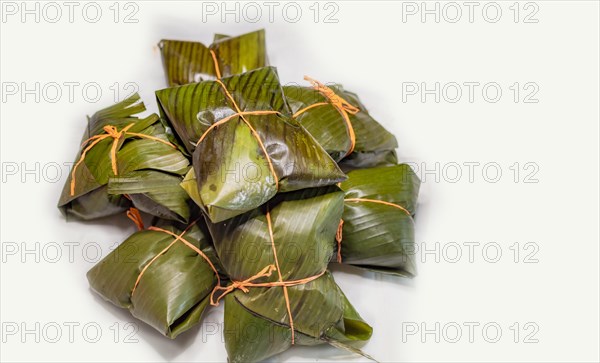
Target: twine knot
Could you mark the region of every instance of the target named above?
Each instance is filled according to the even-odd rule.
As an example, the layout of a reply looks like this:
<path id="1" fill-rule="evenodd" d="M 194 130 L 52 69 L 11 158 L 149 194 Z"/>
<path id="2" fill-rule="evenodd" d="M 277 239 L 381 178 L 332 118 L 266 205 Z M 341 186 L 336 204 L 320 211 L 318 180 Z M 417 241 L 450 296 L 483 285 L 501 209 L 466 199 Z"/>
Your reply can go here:
<path id="1" fill-rule="evenodd" d="M 323 95 L 335 108 L 342 112 L 346 112 L 352 114 L 357 114 L 360 110 L 359 108 L 351 104 L 337 94 L 330 88 L 318 81 L 308 76 L 304 76 L 305 80 L 310 82 L 313 86 L 313 88 Z"/>
<path id="2" fill-rule="evenodd" d="M 347 101 L 337 94 L 330 88 L 318 81 L 308 76 L 304 76 L 304 79 L 312 84 L 313 88 L 318 91 L 321 95 L 327 99 L 327 102 L 321 102 L 315 103 L 297 111 L 292 117 L 295 118 L 307 111 L 315 107 L 326 105 L 331 105 L 340 113 L 344 121 L 350 140 L 350 147 L 344 156 L 346 156 L 353 152 L 356 142 L 356 136 L 348 114 L 355 115 L 361 110 Z"/>
<path id="3" fill-rule="evenodd" d="M 107 125 L 103 127 L 103 130 L 111 137 L 117 139 L 121 137 L 124 133 L 125 129 L 118 131 L 116 127 L 111 125 Z"/>
<path id="4" fill-rule="evenodd" d="M 210 304 L 214 306 L 218 306 L 220 301 L 223 297 L 237 289 L 241 290 L 245 293 L 248 293 L 249 291 L 248 287 L 266 287 L 277 286 L 270 283 L 256 284 L 258 283 L 253 282 L 264 277 L 268 277 L 277 269 L 275 265 L 271 264 L 262 269 L 261 271 L 249 278 L 245 280 L 241 281 L 234 281 L 229 285 L 225 287 L 220 286 L 216 286 L 213 290 L 210 297 Z M 214 297 L 217 291 L 224 291 L 215 300 Z"/>
<path id="5" fill-rule="evenodd" d="M 117 161 L 117 149 L 120 138 L 124 135 L 152 140 L 165 144 L 175 149 L 177 148 L 174 144 L 156 137 L 144 134 L 131 132 L 127 131 L 135 124 L 131 123 L 119 131 L 118 131 L 116 127 L 112 125 L 103 126 L 104 134 L 94 135 L 83 142 L 82 146 L 84 149 L 82 150 L 80 158 L 74 166 L 71 172 L 70 195 L 75 196 L 76 175 L 76 171 L 79 166 L 85 159 L 87 153 L 97 144 L 103 140 L 109 138 L 113 138 L 113 143 L 110 151 L 111 165 L 114 176 L 118 174 Z"/>

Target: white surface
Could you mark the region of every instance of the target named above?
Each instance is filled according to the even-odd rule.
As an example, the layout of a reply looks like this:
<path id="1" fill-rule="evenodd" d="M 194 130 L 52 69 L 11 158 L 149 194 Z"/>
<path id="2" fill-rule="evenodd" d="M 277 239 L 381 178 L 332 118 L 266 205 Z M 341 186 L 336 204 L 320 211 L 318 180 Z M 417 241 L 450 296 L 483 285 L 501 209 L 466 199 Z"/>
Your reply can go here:
<path id="1" fill-rule="evenodd" d="M 270 57 L 284 82 L 301 82 L 304 73 L 325 82 L 339 82 L 358 93 L 373 115 L 398 136 L 400 159 L 433 169 L 439 161 L 438 182 L 433 174 L 424 175 L 417 220 L 417 240 L 420 247 L 440 248 L 441 257 L 419 253 L 420 275 L 412 281 L 337 270 L 334 276 L 364 318 L 374 326 L 374 336 L 364 349 L 381 361 L 598 361 L 598 158 L 599 2 L 539 1 L 521 9 L 519 22 L 514 22 L 513 2 L 498 2 L 503 17 L 493 24 L 480 15 L 485 3 L 477 3 L 472 23 L 463 4 L 463 19 L 449 24 L 452 8 L 436 22 L 431 15 L 423 23 L 417 14 L 402 21 L 402 9 L 411 10 L 411 4 L 390 2 L 338 2 L 337 23 L 323 23 L 326 11 L 321 3 L 320 21 L 315 24 L 309 3 L 302 3 L 303 15 L 296 24 L 285 21 L 278 6 L 270 23 L 265 3 L 258 2 L 265 14 L 257 24 L 229 16 L 227 24 L 214 15 L 204 20 L 200 2 L 138 1 L 137 23 L 113 22 L 112 2 L 102 3 L 103 17 L 93 25 L 82 18 L 80 3 L 70 24 L 67 11 L 57 23 L 44 22 L 55 13 L 42 14 L 39 24 L 30 14 L 24 21 L 7 13 L 0 26 L 2 84 L 46 85 L 57 81 L 64 95 L 57 103 L 48 102 L 55 94 L 41 95 L 38 103 L 31 94 L 25 101 L 4 91 L 1 106 L 2 197 L 1 231 L 2 253 L 1 279 L 2 361 L 225 361 L 226 354 L 219 334 L 223 308 L 210 310 L 201 329 L 170 342 L 122 311 L 107 304 L 89 291 L 85 274 L 94 258 L 96 246 L 104 253 L 135 230 L 127 220 L 116 219 L 95 223 L 65 222 L 55 206 L 69 169 L 65 165 L 57 179 L 55 164 L 72 163 L 87 115 L 115 101 L 110 85 L 134 82 L 150 110 L 155 111 L 154 90 L 165 87 L 160 55 L 154 45 L 162 38 L 198 40 L 209 43 L 214 32 L 238 34 L 265 26 Z M 497 83 L 504 93 L 499 103 L 486 102 L 478 92 L 472 103 L 465 97 L 455 103 L 411 96 L 403 103 L 403 81 L 443 86 L 451 82 Z M 293 349 L 273 360 L 298 361 L 349 360 L 349 355 L 328 347 Z M 538 84 L 537 103 L 514 102 L 510 87 L 514 82 Z M 96 81 L 102 88 L 102 100 L 91 104 L 82 97 L 81 86 Z M 482 166 L 496 162 L 503 175 L 497 183 L 484 180 Z M 407 335 L 408 328 L 435 329 L 438 322 L 440 335 Z M 130 321 L 139 325 L 131 344 L 125 343 Z M 71 103 L 64 82 L 79 82 Z M 469 183 L 467 162 L 480 163 Z M 536 23 L 522 22 L 537 5 Z M 470 263 L 466 242 L 478 242 Z M 523 182 L 537 164 L 536 183 Z M 103 334 L 97 343 L 88 343 L 97 327 Z M 515 241 L 520 243 L 519 263 L 513 262 Z M 491 344 L 495 327 L 501 327 L 500 341 Z M 503 253 L 498 263 L 485 261 L 495 257 L 495 246 Z M 519 162 L 517 183 L 509 166 Z M 463 178 L 452 184 L 458 163 Z M 523 263 L 534 248 L 536 263 Z M 73 260 L 69 260 L 69 242 L 75 242 Z M 23 329 L 38 330 L 39 343 L 34 333 L 22 335 Z M 458 245 L 463 258 L 453 264 Z M 69 338 L 68 322 L 78 324 Z M 469 338 L 468 323 L 478 324 Z M 457 325 L 463 334 L 454 344 Z M 121 6 L 120 21 L 130 10 Z M 14 335 L 6 334 L 16 325 L 20 331 Z M 494 179 L 494 163 L 486 176 Z M 62 335 L 53 343 L 58 325 Z M 91 322 L 85 335 L 81 327 Z M 58 244 L 61 255 L 54 261 Z"/>

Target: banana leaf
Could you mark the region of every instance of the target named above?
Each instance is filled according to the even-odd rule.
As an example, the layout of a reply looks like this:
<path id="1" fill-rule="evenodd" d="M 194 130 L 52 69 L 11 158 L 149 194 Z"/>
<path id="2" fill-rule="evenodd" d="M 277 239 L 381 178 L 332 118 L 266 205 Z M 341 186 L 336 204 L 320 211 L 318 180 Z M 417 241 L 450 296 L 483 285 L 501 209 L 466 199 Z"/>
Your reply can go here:
<path id="1" fill-rule="evenodd" d="M 215 33 L 213 37 L 213 42 L 216 42 L 223 39 L 230 38 L 231 36 L 224 34 L 219 33 Z M 263 30 L 264 32 L 264 29 Z"/>
<path id="2" fill-rule="evenodd" d="M 209 304 L 211 292 L 219 280 L 213 269 L 206 260 L 193 249 L 181 241 L 174 242 L 174 236 L 159 230 L 143 230 L 133 234 L 89 271 L 87 275 L 92 290 L 108 301 L 119 307 L 129 309 L 134 316 L 150 325 L 167 337 L 173 338 L 199 323 L 203 312 Z M 216 255 L 208 237 L 202 230 L 201 226 L 194 225 L 183 234 L 183 238 L 205 254 L 219 273 Z M 179 236 L 186 228 L 164 223 L 158 226 Z M 172 244 L 169 250 L 164 250 Z"/>
<path id="3" fill-rule="evenodd" d="M 373 330 L 360 316 L 347 299 L 326 269 L 334 250 L 332 242 L 343 210 L 343 193 L 334 187 L 305 189 L 301 191 L 280 194 L 264 206 L 221 223 L 208 223 L 221 264 L 232 281 L 243 281 L 249 279 L 256 283 L 298 280 L 317 277 L 308 282 L 284 288 L 280 286 L 238 288 L 225 296 L 225 317 L 224 321 L 225 343 L 230 362 L 249 362 L 260 361 L 287 350 L 292 344 L 292 327 L 285 297 L 287 293 L 293 320 L 294 344 L 301 345 L 329 344 L 363 354 L 356 346 L 370 339 Z M 256 273 L 270 265 L 279 267 L 280 276 L 276 271 L 256 278 Z"/>
<path id="4" fill-rule="evenodd" d="M 414 216 L 416 208 L 420 181 L 408 164 L 355 170 L 348 172 L 348 179 L 340 184 L 345 196 L 341 245 L 341 259 L 343 263 L 381 272 L 410 277 L 416 276 L 415 255 Z"/>
<path id="5" fill-rule="evenodd" d="M 192 200 L 198 205 L 202 205 L 202 201 L 199 190 L 196 178 L 194 168 L 193 170 L 193 166 L 186 175 L 180 185 L 181 187 L 187 194 L 190 198 Z"/>
<path id="6" fill-rule="evenodd" d="M 152 114 L 144 118 L 133 116 L 145 110 L 145 107 L 136 93 L 126 100 L 99 111 L 88 119 L 88 123 L 76 161 L 63 189 L 58 206 L 65 216 L 73 216 L 86 220 L 104 217 L 122 212 L 133 206 L 157 216 L 185 222 L 190 215 L 187 195 L 178 187 L 189 168 L 189 161 L 181 151 L 169 144 L 169 138 L 157 115 Z M 111 147 L 116 147 L 116 159 L 113 166 Z M 110 129 L 116 133 L 114 137 L 109 135 Z M 80 159 L 85 150 L 85 157 Z M 114 166 L 117 171 L 115 175 Z"/>
<path id="7" fill-rule="evenodd" d="M 218 83 L 214 81 L 205 81 L 176 87 L 172 87 L 156 91 L 157 102 L 161 117 L 166 124 L 171 125 L 182 144 L 188 152 L 192 155 L 200 138 L 209 127 L 219 120 L 237 113 L 237 111 Z M 276 69 L 272 67 L 266 67 L 260 69 L 235 76 L 223 78 L 222 81 L 242 112 L 255 111 L 276 111 L 282 114 L 291 115 L 290 110 L 285 100 Z"/>
<path id="8" fill-rule="evenodd" d="M 217 74 L 210 51 L 214 52 L 219 63 L 222 77 L 239 74 L 255 69 L 269 66 L 267 57 L 265 41 L 265 32 L 263 29 L 235 37 L 216 35 L 213 43 L 208 47 L 201 43 L 196 42 L 172 40 L 163 40 L 158 44 L 161 51 L 164 69 L 169 87 L 207 80 L 213 80 L 217 78 Z"/>
<path id="9" fill-rule="evenodd" d="M 317 140 L 330 155 L 338 162 L 353 153 L 392 151 L 397 147 L 397 142 L 394 136 L 370 116 L 366 108 L 360 101 L 357 95 L 344 89 L 340 84 L 326 86 L 342 99 L 358 109 L 356 113 L 347 112 L 355 137 L 355 145 L 352 149 L 351 133 L 340 111 L 331 104 L 329 99 L 313 87 L 304 87 L 296 85 L 284 86 L 284 93 L 294 115 L 299 113 L 296 118 Z M 372 158 L 361 158 L 364 167 L 369 167 L 377 165 L 368 163 Z M 322 102 L 322 105 L 308 109 L 300 113 L 303 109 Z"/>
<path id="10" fill-rule="evenodd" d="M 399 164 L 395 150 L 380 150 L 382 151 L 364 152 L 353 152 L 338 163 L 339 166 L 343 172 L 347 173 L 352 170 L 369 168 L 381 166 L 391 166 Z"/>
<path id="11" fill-rule="evenodd" d="M 161 116 L 171 124 L 182 142 L 193 155 L 192 159 L 197 183 L 199 204 L 213 222 L 219 222 L 256 208 L 271 199 L 276 193 L 335 184 L 345 179 L 345 174 L 307 131 L 291 117 L 274 68 L 269 67 L 222 79 L 222 83 L 235 102 L 235 106 L 218 82 L 208 81 L 156 91 Z M 248 114 L 239 117 L 236 105 L 241 112 L 263 112 L 263 114 Z M 213 126 L 227 117 L 227 122 Z"/>
<path id="12" fill-rule="evenodd" d="M 133 172 L 124 176 L 120 176 L 109 179 L 108 188 L 108 193 L 112 195 L 128 195 L 134 205 L 140 210 L 149 214 L 165 219 L 180 221 L 188 221 L 194 205 L 190 203 L 190 198 L 186 192 L 181 186 L 183 179 L 181 176 L 164 173 L 152 170 L 142 170 Z"/>

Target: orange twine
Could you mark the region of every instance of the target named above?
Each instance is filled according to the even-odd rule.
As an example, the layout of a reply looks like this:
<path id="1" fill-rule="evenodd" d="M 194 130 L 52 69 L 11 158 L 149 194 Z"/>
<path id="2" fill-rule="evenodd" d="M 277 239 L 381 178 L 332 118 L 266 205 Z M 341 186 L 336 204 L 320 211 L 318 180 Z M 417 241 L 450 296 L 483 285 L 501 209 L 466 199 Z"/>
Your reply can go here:
<path id="1" fill-rule="evenodd" d="M 132 220 L 140 231 L 145 229 L 143 221 L 140 212 L 137 208 L 133 207 L 130 207 L 128 211 L 127 209 L 126 216 L 131 220 Z"/>
<path id="2" fill-rule="evenodd" d="M 381 204 L 394 207 L 399 209 L 405 212 L 412 219 L 411 213 L 406 209 L 400 205 L 384 201 L 372 199 L 360 198 L 350 198 L 343 200 L 346 202 L 367 202 Z"/>
<path id="3" fill-rule="evenodd" d="M 341 218 L 336 233 L 337 248 L 338 246 L 337 253 L 337 261 L 338 263 L 342 263 L 341 245 L 342 241 L 342 235 L 344 220 L 342 219 Z"/>
<path id="4" fill-rule="evenodd" d="M 213 60 L 213 62 L 215 69 L 217 79 L 221 79 L 220 67 L 219 67 L 215 52 L 212 50 L 210 50 L 211 55 Z"/>
<path id="5" fill-rule="evenodd" d="M 330 104 L 339 111 L 343 118 L 350 138 L 351 146 L 345 156 L 349 155 L 354 150 L 356 142 L 356 136 L 351 122 L 347 113 L 353 114 L 353 115 L 359 112 L 359 108 L 353 105 L 335 93 L 335 92 L 325 85 L 305 75 L 304 79 L 310 82 L 315 90 L 316 90 L 328 100 L 328 102 L 319 102 L 306 107 L 296 112 L 293 116 L 293 119 L 310 109 L 320 106 Z"/>
<path id="6" fill-rule="evenodd" d="M 212 49 L 210 51 L 214 64 L 217 77 L 216 81 L 220 86 L 236 111 L 236 113 L 225 118 L 211 125 L 202 135 L 196 145 L 200 144 L 211 130 L 212 130 L 216 127 L 238 116 L 242 119 L 242 121 L 246 124 L 257 141 L 266 158 L 270 171 L 274 178 L 276 189 L 279 189 L 279 180 L 274 168 L 272 161 L 258 133 L 244 116 L 249 115 L 279 114 L 279 111 L 254 111 L 242 112 L 233 97 L 220 79 L 221 75 L 216 55 Z"/>
<path id="7" fill-rule="evenodd" d="M 156 137 L 139 133 L 127 132 L 135 123 L 131 123 L 118 132 L 116 127 L 111 125 L 107 125 L 103 127 L 105 134 L 95 135 L 84 141 L 82 147 L 86 146 L 83 150 L 80 158 L 74 166 L 71 174 L 70 193 L 71 197 L 75 194 L 76 172 L 77 167 L 83 162 L 88 151 L 89 151 L 97 144 L 101 141 L 108 138 L 113 138 L 113 143 L 110 152 L 112 170 L 115 176 L 118 174 L 117 165 L 117 149 L 119 141 L 122 136 L 128 135 L 152 140 L 160 142 L 172 147 L 172 148 L 176 148 L 176 146 L 169 142 Z"/>
<path id="8" fill-rule="evenodd" d="M 181 234 L 178 235 L 172 232 L 158 227 L 152 226 L 147 229 L 150 230 L 157 231 L 169 234 L 175 238 L 171 243 L 155 256 L 145 265 L 140 273 L 137 278 L 131 293 L 132 297 L 143 275 L 146 271 L 158 258 L 164 254 L 176 243 L 180 241 L 190 248 L 204 259 L 209 265 L 214 272 L 217 279 L 217 284 L 220 285 L 220 277 L 218 272 L 213 264 L 207 256 L 201 250 L 191 243 L 185 239 L 183 237 L 196 222 L 197 221 L 193 221 Z"/>
<path id="9" fill-rule="evenodd" d="M 275 245 L 271 219 L 269 210 L 267 210 L 266 215 L 267 222 L 271 244 L 274 256 L 275 264 L 268 265 L 255 275 L 243 281 L 234 281 L 227 287 L 216 286 L 213 290 L 210 300 L 211 305 L 218 306 L 221 298 L 237 289 L 239 289 L 245 293 L 249 292 L 249 287 L 283 287 L 285 301 L 288 314 L 291 332 L 291 344 L 294 345 L 295 341 L 295 333 L 293 320 L 287 287 L 304 284 L 316 280 L 324 274 L 325 270 L 318 274 L 313 276 L 301 279 L 284 281 L 282 277 L 278 261 L 277 252 Z M 277 271 L 279 276 L 279 281 L 259 283 L 252 282 L 258 279 L 271 276 L 273 271 Z M 217 291 L 224 291 L 218 296 L 216 300 L 212 299 Z"/>

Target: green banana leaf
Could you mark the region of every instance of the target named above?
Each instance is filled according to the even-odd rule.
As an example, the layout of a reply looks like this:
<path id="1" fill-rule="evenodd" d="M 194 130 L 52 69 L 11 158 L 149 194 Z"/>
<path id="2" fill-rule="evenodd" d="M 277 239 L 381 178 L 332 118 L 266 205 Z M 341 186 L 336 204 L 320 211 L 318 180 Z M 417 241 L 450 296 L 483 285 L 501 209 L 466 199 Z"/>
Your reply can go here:
<path id="1" fill-rule="evenodd" d="M 132 206 L 132 202 L 121 195 L 110 195 L 107 190 L 109 186 L 103 185 L 62 205 L 58 205 L 64 216 L 72 216 L 81 220 L 91 220 L 117 214 L 122 213 Z M 69 193 L 68 189 L 62 194 Z"/>
<path id="2" fill-rule="evenodd" d="M 399 164 L 395 150 L 380 150 L 382 151 L 364 152 L 353 152 L 338 163 L 339 166 L 343 172 L 347 173 L 352 170 L 369 168 L 381 166 L 391 166 Z"/>
<path id="3" fill-rule="evenodd" d="M 331 105 L 322 105 L 308 110 L 298 115 L 297 119 L 317 140 L 335 161 L 341 161 L 351 149 L 351 141 L 348 129 L 343 117 L 337 109 Z M 355 114 L 347 113 L 355 133 L 355 145 L 353 153 L 392 151 L 397 147 L 397 142 L 394 136 L 370 116 L 366 108 L 360 101 L 357 95 L 344 89 L 341 85 L 327 85 L 333 92 L 360 110 Z M 328 102 L 327 98 L 318 91 L 311 87 L 305 87 L 294 85 L 283 86 L 286 98 L 294 114 L 307 107 L 316 103 Z M 365 158 L 362 163 L 368 166 L 375 166 L 372 164 L 368 164 L 369 158 Z"/>
<path id="4" fill-rule="evenodd" d="M 158 216 L 183 221 L 189 217 L 189 208 L 186 195 L 180 191 L 174 192 L 174 186 L 178 185 L 189 168 L 189 161 L 181 151 L 166 144 L 126 133 L 119 138 L 117 146 L 117 166 L 118 176 L 113 173 L 111 162 L 111 150 L 114 138 L 110 137 L 105 138 L 89 149 L 83 161 L 75 170 L 74 194 L 71 194 L 72 175 L 70 173 L 63 189 L 58 205 L 63 214 L 86 220 L 94 219 L 120 213 L 133 206 Z M 82 143 L 94 136 L 106 134 L 104 126 L 113 126 L 119 131 L 128 125 L 133 124 L 127 131 L 150 136 L 168 142 L 169 138 L 157 115 L 152 114 L 144 118 L 133 116 L 145 110 L 145 106 L 140 100 L 139 95 L 135 94 L 126 100 L 99 111 L 89 118 L 86 133 L 82 139 Z M 137 178 L 136 195 L 130 201 L 122 189 L 123 183 L 116 184 L 115 177 Z M 169 190 L 174 193 L 168 198 L 164 198 L 166 190 L 157 190 L 156 174 L 163 174 L 162 179 L 170 178 L 172 186 Z M 75 161 L 80 160 L 85 144 L 79 151 Z M 142 180 L 141 175 L 153 176 L 152 180 Z M 174 200 L 177 195 L 181 200 Z"/>
<path id="5" fill-rule="evenodd" d="M 195 150 L 197 142 L 207 129 L 214 123 L 237 112 L 217 82 L 211 81 L 207 81 L 155 91 L 161 117 L 167 124 L 171 125 L 182 144 L 190 154 Z M 276 111 L 287 115 L 291 114 L 288 106 L 284 97 L 276 69 L 272 67 L 267 67 L 235 76 L 223 78 L 222 82 L 235 100 L 242 112 L 255 111 Z"/>
<path id="6" fill-rule="evenodd" d="M 193 170 L 193 166 L 185 176 L 183 180 L 180 185 L 181 187 L 196 204 L 197 205 L 202 205 L 202 201 L 197 183 L 194 168 Z"/>
<path id="7" fill-rule="evenodd" d="M 355 170 L 348 173 L 348 179 L 339 185 L 345 194 L 341 248 L 342 262 L 372 270 L 409 277 L 416 276 L 415 256 L 414 217 L 420 183 L 419 179 L 407 163 L 399 165 Z M 372 202 L 373 200 L 387 202 L 404 208 L 404 210 L 393 206 Z M 351 199 L 362 199 L 355 202 Z"/>
<path id="8" fill-rule="evenodd" d="M 192 249 L 180 241 L 176 243 L 153 262 L 149 263 L 176 239 L 163 231 L 145 230 L 134 233 L 89 271 L 87 275 L 91 288 L 106 300 L 119 307 L 129 309 L 134 316 L 150 325 L 167 337 L 173 338 L 199 323 L 203 312 L 209 304 L 210 294 L 217 283 L 217 278 L 213 270 L 205 259 Z M 214 250 L 207 236 L 198 225 L 194 225 L 182 237 L 206 254 L 214 265 L 218 266 Z M 178 235 L 185 229 L 163 224 L 161 227 Z M 136 287 L 136 281 L 147 264 L 147 266 Z"/>
<path id="9" fill-rule="evenodd" d="M 213 38 L 213 42 L 215 42 L 228 38 L 232 37 L 231 36 L 224 34 L 219 33 L 215 33 Z M 261 30 L 264 34 L 264 30 L 265 29 Z"/>
<path id="10" fill-rule="evenodd" d="M 138 209 L 151 215 L 166 219 L 184 222 L 189 220 L 191 211 L 190 198 L 186 192 L 180 185 L 183 179 L 181 176 L 164 173 L 151 170 L 142 170 L 133 172 L 124 176 L 120 176 L 109 179 L 108 188 L 108 193 L 112 195 L 128 195 L 133 203 Z"/>
<path id="11" fill-rule="evenodd" d="M 256 208 L 271 199 L 276 193 L 335 184 L 345 179 L 345 175 L 331 158 L 305 129 L 289 116 L 289 111 L 282 93 L 276 70 L 271 67 L 267 67 L 221 80 L 242 112 L 269 111 L 278 113 L 258 115 L 235 116 L 237 111 L 216 81 L 208 81 L 157 91 L 157 99 L 162 117 L 171 124 L 182 142 L 193 155 L 193 162 L 198 189 L 199 204 L 213 222 L 219 222 Z M 202 135 L 216 122 L 233 115 L 232 119 L 216 127 L 196 146 Z M 252 130 L 244 121 L 248 121 Z"/>
<path id="12" fill-rule="evenodd" d="M 321 274 L 318 278 L 304 284 L 287 287 L 294 326 L 295 345 L 312 345 L 326 343 L 360 353 L 356 345 L 369 339 L 373 330 L 359 315 L 336 284 L 329 272 L 324 272 L 334 251 L 332 241 L 335 235 L 343 207 L 343 193 L 334 188 L 315 188 L 280 194 L 264 206 L 221 223 L 208 223 L 218 256 L 224 269 L 233 281 L 243 281 L 252 277 L 268 265 L 279 264 L 282 281 L 298 280 Z M 225 343 L 230 362 L 253 362 L 262 360 L 284 351 L 292 345 L 290 319 L 285 301 L 284 290 L 281 286 L 271 287 L 249 287 L 247 292 L 238 289 L 225 296 Z M 273 239 L 277 252 L 277 262 L 272 248 L 266 212 L 268 208 L 272 223 Z M 279 279 L 278 273 L 274 272 L 269 276 L 264 276 L 253 282 L 273 282 Z"/>
<path id="13" fill-rule="evenodd" d="M 201 43 L 196 42 L 172 40 L 162 40 L 159 44 L 167 80 L 169 87 L 207 80 L 215 80 L 216 72 L 210 50 L 214 51 L 218 62 L 222 77 L 239 74 L 255 69 L 269 66 L 266 52 L 265 37 L 265 31 L 263 29 L 235 37 L 216 35 L 213 44 L 207 47 Z"/>

